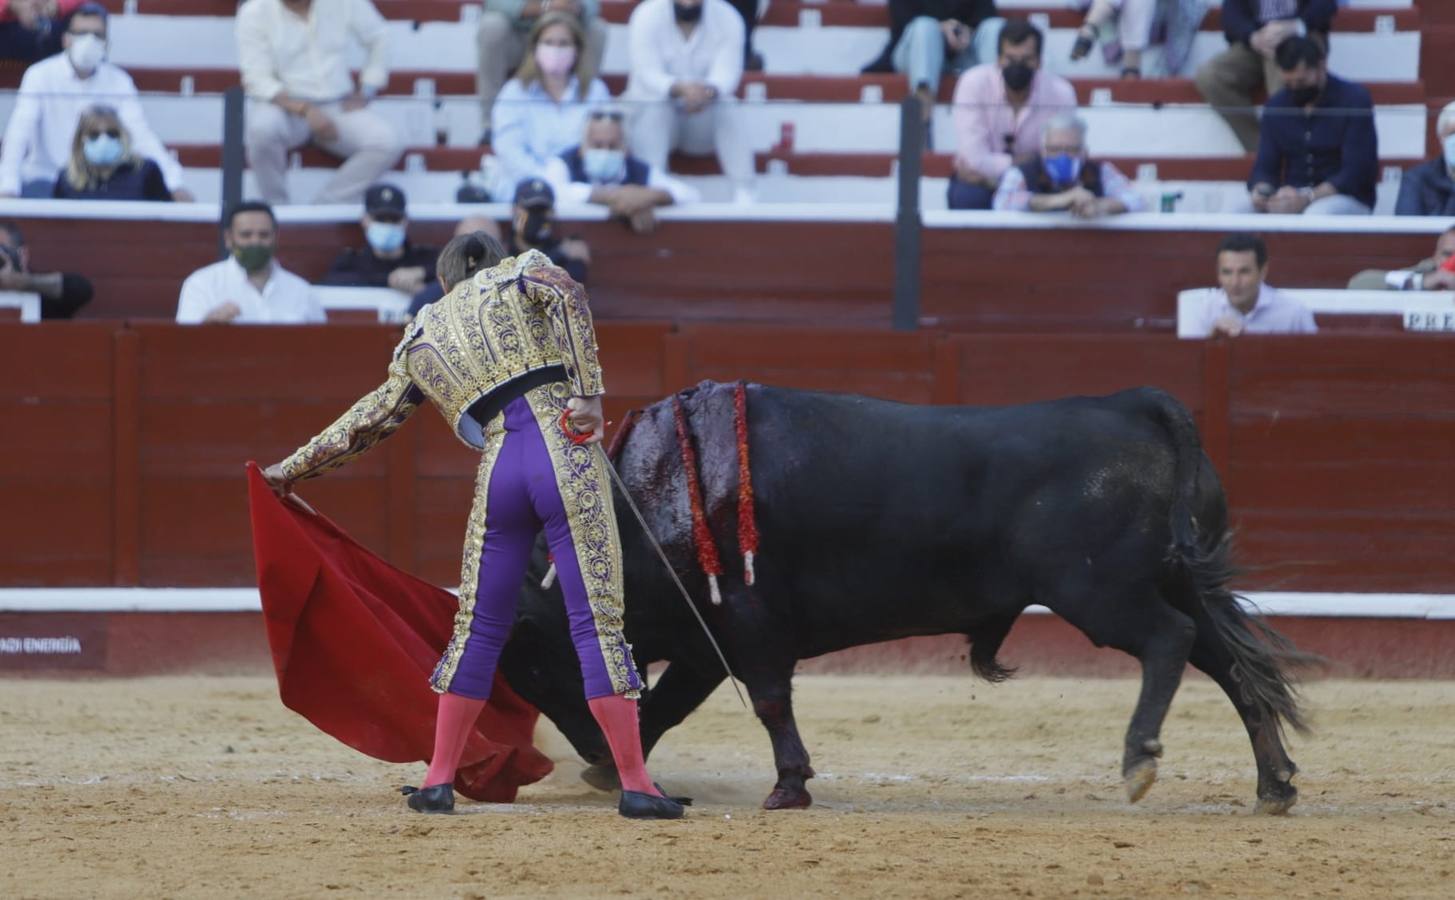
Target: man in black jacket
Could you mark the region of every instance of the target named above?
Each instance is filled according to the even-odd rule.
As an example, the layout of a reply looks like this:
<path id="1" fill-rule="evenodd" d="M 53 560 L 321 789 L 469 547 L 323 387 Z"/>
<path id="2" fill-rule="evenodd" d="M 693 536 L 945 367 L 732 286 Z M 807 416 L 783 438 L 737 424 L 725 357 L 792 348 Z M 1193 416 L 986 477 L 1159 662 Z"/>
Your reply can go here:
<path id="1" fill-rule="evenodd" d="M 93 286 L 85 277 L 71 273 L 32 273 L 29 269 L 29 255 L 21 230 L 14 222 L 0 222 L 0 290 L 36 293 L 40 298 L 42 319 L 59 319 L 70 318 L 93 298 Z"/>
<path id="2" fill-rule="evenodd" d="M 1258 122 L 1253 107 L 1255 92 L 1261 84 L 1270 96 L 1282 87 L 1282 79 L 1274 58 L 1276 49 L 1283 40 L 1293 36 L 1310 36 L 1326 48 L 1329 30 L 1337 8 L 1337 0 L 1223 0 L 1221 15 L 1223 29 L 1229 45 L 1228 49 L 1209 60 L 1196 72 L 1196 82 L 1203 96 L 1229 124 L 1246 151 L 1252 152 L 1258 146 Z"/>
<path id="3" fill-rule="evenodd" d="M 943 74 L 956 75 L 976 64 L 994 61 L 997 57 L 997 39 L 1005 20 L 999 17 L 993 0 L 889 0 L 890 31 L 888 44 L 877 58 L 864 67 L 863 72 L 900 72 L 908 75 L 910 87 L 921 95 L 927 118 Z"/>

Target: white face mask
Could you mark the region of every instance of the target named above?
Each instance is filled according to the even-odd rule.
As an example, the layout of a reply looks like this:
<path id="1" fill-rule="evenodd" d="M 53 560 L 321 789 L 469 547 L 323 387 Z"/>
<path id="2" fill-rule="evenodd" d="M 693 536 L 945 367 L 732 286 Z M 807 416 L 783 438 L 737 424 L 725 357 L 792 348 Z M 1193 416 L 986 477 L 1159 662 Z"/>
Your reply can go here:
<path id="1" fill-rule="evenodd" d="M 590 181 L 597 183 L 616 182 L 624 176 L 625 168 L 625 153 L 619 149 L 589 148 L 582 151 L 582 162 L 584 171 Z"/>
<path id="2" fill-rule="evenodd" d="M 1455 132 L 1453 132 L 1443 139 L 1443 154 L 1448 167 L 1455 170 Z"/>
<path id="3" fill-rule="evenodd" d="M 106 55 L 106 43 L 104 39 L 94 34 L 84 34 L 73 37 L 67 51 L 67 55 L 74 68 L 80 73 L 89 74 L 95 71 Z"/>

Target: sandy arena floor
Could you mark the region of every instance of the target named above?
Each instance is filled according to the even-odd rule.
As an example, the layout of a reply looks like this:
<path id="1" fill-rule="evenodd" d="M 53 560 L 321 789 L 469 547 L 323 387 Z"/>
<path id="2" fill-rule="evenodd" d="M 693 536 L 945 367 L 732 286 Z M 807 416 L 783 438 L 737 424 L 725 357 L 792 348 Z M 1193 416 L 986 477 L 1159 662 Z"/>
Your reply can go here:
<path id="1" fill-rule="evenodd" d="M 579 781 L 580 764 L 557 733 L 543 725 L 538 741 L 559 761 L 557 771 L 511 806 L 464 805 L 463 815 L 426 817 L 407 812 L 395 787 L 418 779 L 423 767 L 376 763 L 336 743 L 281 706 L 267 678 L 180 678 L 99 682 L 0 680 L 0 897 L 329 896 L 493 897 L 530 895 L 1028 897 L 1308 896 L 1373 897 L 1452 896 L 1455 887 L 1455 683 L 1314 682 L 1307 693 L 1319 733 L 1293 742 L 1303 800 L 1287 818 L 1253 817 L 1254 771 L 1249 745 L 1231 707 L 1207 680 L 1188 679 L 1172 708 L 1160 781 L 1140 805 L 1125 804 L 1118 775 L 1121 734 L 1138 690 L 1135 681 L 1028 679 L 993 688 L 970 678 L 801 677 L 797 697 L 802 732 L 818 769 L 812 810 L 766 813 L 757 807 L 774 781 L 766 733 L 723 691 L 661 745 L 652 769 L 669 788 L 698 798 L 686 821 L 638 823 L 617 818 L 612 800 Z"/>

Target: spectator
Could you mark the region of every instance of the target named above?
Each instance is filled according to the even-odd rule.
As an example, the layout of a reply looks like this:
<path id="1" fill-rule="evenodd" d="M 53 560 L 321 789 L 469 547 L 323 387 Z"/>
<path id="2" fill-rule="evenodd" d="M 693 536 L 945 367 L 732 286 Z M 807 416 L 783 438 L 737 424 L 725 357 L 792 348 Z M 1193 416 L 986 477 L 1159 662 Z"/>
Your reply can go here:
<path id="1" fill-rule="evenodd" d="M 35 63 L 25 71 L 0 148 L 0 196 L 52 197 L 58 171 L 67 166 L 82 111 L 101 101 L 115 106 L 138 154 L 158 164 L 174 200 L 185 202 L 194 199 L 182 183 L 182 169 L 147 125 L 132 79 L 121 69 L 105 61 L 108 22 L 106 8 L 89 1 L 76 9 L 60 42 L 66 51 Z"/>
<path id="2" fill-rule="evenodd" d="M 1041 153 L 1006 171 L 995 194 L 993 209 L 1031 212 L 1068 210 L 1074 217 L 1087 219 L 1142 210 L 1146 204 L 1126 177 L 1110 163 L 1089 161 L 1086 148 L 1086 124 L 1078 117 L 1068 112 L 1052 118 L 1045 126 Z"/>
<path id="3" fill-rule="evenodd" d="M 483 133 L 480 144 L 493 144 L 495 119 L 493 110 L 496 100 L 508 78 L 531 54 L 527 46 L 536 38 L 540 20 L 546 15 L 567 17 L 575 21 L 575 32 L 583 36 L 578 48 L 579 61 L 576 67 L 583 85 L 592 83 L 600 69 L 607 31 L 599 16 L 600 0 L 485 0 L 477 31 L 477 92 L 480 98 Z"/>
<path id="4" fill-rule="evenodd" d="M 61 49 L 61 36 L 65 29 L 65 21 L 84 0 L 0 0 L 0 59 L 32 62 L 58 53 Z"/>
<path id="5" fill-rule="evenodd" d="M 1255 91 L 1262 85 L 1271 97 L 1282 85 L 1280 71 L 1275 61 L 1276 50 L 1286 38 L 1306 35 L 1326 49 L 1329 29 L 1337 9 L 1337 0 L 1223 0 L 1221 18 L 1228 48 L 1202 65 L 1194 76 L 1201 94 L 1227 122 L 1246 151 L 1255 151 L 1259 138 L 1258 120 L 1253 109 Z"/>
<path id="6" fill-rule="evenodd" d="M 440 253 L 436 268 L 436 277 L 413 295 L 407 316 L 412 321 L 425 306 L 440 299 L 455 286 L 451 281 L 452 276 L 460 273 L 473 274 L 472 265 L 467 258 L 470 254 L 464 252 L 468 244 L 460 240 L 464 236 L 483 235 L 498 242 L 502 240 L 502 230 L 493 220 L 481 217 L 465 217 L 457 225 L 452 239 Z M 455 252 L 455 259 L 449 259 L 452 247 Z"/>
<path id="7" fill-rule="evenodd" d="M 365 191 L 364 212 L 361 223 L 367 245 L 362 248 L 348 248 L 341 252 L 321 281 L 324 285 L 386 287 L 411 295 L 415 294 L 434 279 L 438 251 L 433 248 L 414 245 L 409 241 L 405 193 L 391 184 L 376 184 Z"/>
<path id="8" fill-rule="evenodd" d="M 235 17 L 242 84 L 249 98 L 245 142 L 248 161 L 263 199 L 273 204 L 288 202 L 286 171 L 289 152 L 310 142 L 344 161 L 314 201 L 320 203 L 358 203 L 365 189 L 396 163 L 402 154 L 402 142 L 391 124 L 367 106 L 388 81 L 386 22 L 368 0 L 246 0 Z M 367 55 L 356 88 L 350 72 L 349 55 L 351 38 L 365 49 Z"/>
<path id="9" fill-rule="evenodd" d="M 640 156 L 655 170 L 667 172 L 667 156 L 674 148 L 698 156 L 713 148 L 739 202 L 749 202 L 754 169 L 753 155 L 737 111 L 736 92 L 742 73 L 743 20 L 725 0 L 645 0 L 634 9 L 629 19 L 630 67 L 626 96 L 636 104 L 631 142 Z"/>
<path id="10" fill-rule="evenodd" d="M 1093 48 L 1103 27 L 1115 20 L 1118 31 L 1118 49 L 1122 66 L 1120 75 L 1124 80 L 1141 78 L 1141 65 L 1142 55 L 1149 43 L 1158 0 L 1082 0 L 1078 5 L 1088 10 L 1072 48 L 1070 57 L 1074 62 L 1085 58 Z"/>
<path id="11" fill-rule="evenodd" d="M 562 238 L 558 232 L 554 206 L 555 198 L 551 187 L 542 179 L 529 179 L 520 183 L 514 195 L 511 224 L 503 231 L 502 242 L 510 256 L 514 256 L 533 248 L 545 253 L 552 263 L 562 268 L 583 286 L 587 280 L 590 257 L 589 249 L 583 240 L 575 237 Z"/>
<path id="12" fill-rule="evenodd" d="M 863 72 L 898 72 L 907 75 L 911 88 L 919 94 L 927 121 L 939 88 L 942 75 L 947 72 L 955 76 L 977 64 L 990 62 L 996 56 L 996 39 L 1005 22 L 998 16 L 994 0 L 890 0 L 888 7 L 890 23 L 889 43 L 877 58 L 864 67 Z"/>
<path id="13" fill-rule="evenodd" d="M 1441 216 L 1455 216 L 1455 100 L 1443 107 L 1437 121 L 1435 130 L 1443 151 L 1440 155 L 1407 171 L 1402 178 L 1395 210 L 1396 215 Z"/>
<path id="14" fill-rule="evenodd" d="M 81 115 L 73 142 L 69 164 L 58 174 L 52 195 L 57 199 L 170 201 L 172 197 L 166 186 L 164 176 L 154 161 L 135 156 L 131 139 L 114 108 L 96 104 Z"/>
<path id="15" fill-rule="evenodd" d="M 177 317 L 178 323 L 289 324 L 325 322 L 325 313 L 306 281 L 282 268 L 274 259 L 277 241 L 277 225 L 273 210 L 265 203 L 247 200 L 230 209 L 223 224 L 224 242 L 230 254 L 228 258 L 200 269 L 188 276 L 181 288 Z"/>
<path id="16" fill-rule="evenodd" d="M 39 294 L 42 319 L 65 319 L 73 317 L 78 310 L 93 298 L 93 285 L 85 277 L 71 273 L 31 273 L 29 265 L 29 251 L 20 228 L 14 222 L 0 221 L 0 290 Z"/>
<path id="17" fill-rule="evenodd" d="M 1367 89 L 1327 73 L 1323 48 L 1311 38 L 1291 37 L 1278 46 L 1277 62 L 1286 86 L 1268 100 L 1261 124 L 1258 150 L 1249 183 L 1254 211 L 1287 214 L 1330 215 L 1370 214 L 1374 205 L 1378 158 L 1372 99 Z"/>
<path id="18" fill-rule="evenodd" d="M 953 209 L 989 209 L 1001 177 L 1019 160 L 1038 152 L 1045 123 L 1057 114 L 1076 110 L 1076 94 L 1068 80 L 1041 69 L 1043 37 L 1040 31 L 1024 20 L 1010 20 L 998 34 L 998 62 L 978 65 L 962 74 L 955 87 L 953 116 L 958 143 L 948 191 L 948 205 Z"/>
<path id="19" fill-rule="evenodd" d="M 697 191 L 630 154 L 626 142 L 623 112 L 613 109 L 592 111 L 579 143 L 547 163 L 545 175 L 555 194 L 565 203 L 575 205 L 593 203 L 607 206 L 613 215 L 626 220 L 636 233 L 647 233 L 655 228 L 654 207 L 697 201 Z"/>
<path id="20" fill-rule="evenodd" d="M 490 190 L 498 202 L 513 196 L 516 185 L 523 180 L 543 177 L 546 163 L 577 141 L 590 109 L 606 103 L 611 97 L 604 83 L 592 74 L 583 51 L 587 39 L 578 20 L 568 14 L 551 12 L 538 19 L 527 40 L 527 55 L 516 75 L 501 91 L 493 112 L 493 146 L 496 162 Z"/>
<path id="21" fill-rule="evenodd" d="M 1455 256 L 1455 227 L 1450 227 L 1438 237 L 1433 256 L 1407 269 L 1391 271 L 1366 270 L 1354 276 L 1348 284 L 1349 289 L 1358 290 L 1446 291 L 1455 289 L 1455 272 L 1446 267 Z"/>
<path id="22" fill-rule="evenodd" d="M 1222 240 L 1217 252 L 1217 270 L 1220 289 L 1213 294 L 1202 312 L 1197 336 L 1210 337 L 1220 336 L 1235 337 L 1241 334 L 1317 333 L 1313 314 L 1303 304 L 1266 284 L 1268 257 L 1266 246 L 1260 238 L 1247 234 L 1232 234 Z"/>

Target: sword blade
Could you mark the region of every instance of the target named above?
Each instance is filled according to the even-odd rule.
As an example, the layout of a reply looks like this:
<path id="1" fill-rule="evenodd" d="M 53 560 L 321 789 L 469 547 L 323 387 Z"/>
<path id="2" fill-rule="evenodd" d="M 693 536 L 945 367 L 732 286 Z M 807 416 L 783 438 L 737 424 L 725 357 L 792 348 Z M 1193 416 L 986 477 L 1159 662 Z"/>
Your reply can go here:
<path id="1" fill-rule="evenodd" d="M 649 527 L 645 518 L 610 459 L 598 443 L 597 449 L 613 482 L 621 493 L 631 511 L 642 528 L 648 542 L 659 557 L 684 601 L 698 623 L 721 663 L 743 708 L 748 706 L 734 674 L 711 630 Z"/>

